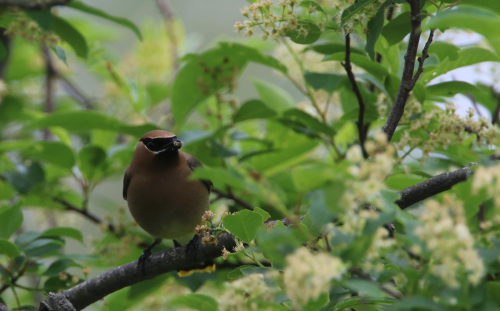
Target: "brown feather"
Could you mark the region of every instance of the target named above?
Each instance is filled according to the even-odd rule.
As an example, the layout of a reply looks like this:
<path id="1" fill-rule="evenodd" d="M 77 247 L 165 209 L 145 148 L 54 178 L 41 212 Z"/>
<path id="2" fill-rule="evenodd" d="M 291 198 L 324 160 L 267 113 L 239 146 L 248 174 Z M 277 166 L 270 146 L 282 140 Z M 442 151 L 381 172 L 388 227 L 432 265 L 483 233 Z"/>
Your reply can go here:
<path id="1" fill-rule="evenodd" d="M 189 161 L 195 157 L 180 151 L 173 153 L 154 153 L 148 150 L 140 140 L 136 148 L 132 161 L 125 176 L 124 182 L 124 195 L 127 199 L 131 213 L 139 225 L 154 238 L 174 239 L 178 240 L 190 236 L 194 236 L 194 229 L 197 225 L 202 223 L 201 218 L 205 211 L 209 209 L 209 195 L 203 182 L 188 179 L 192 171 Z M 175 136 L 171 133 L 164 131 L 152 131 L 142 138 L 165 137 Z M 128 189 L 125 188 L 128 177 Z"/>

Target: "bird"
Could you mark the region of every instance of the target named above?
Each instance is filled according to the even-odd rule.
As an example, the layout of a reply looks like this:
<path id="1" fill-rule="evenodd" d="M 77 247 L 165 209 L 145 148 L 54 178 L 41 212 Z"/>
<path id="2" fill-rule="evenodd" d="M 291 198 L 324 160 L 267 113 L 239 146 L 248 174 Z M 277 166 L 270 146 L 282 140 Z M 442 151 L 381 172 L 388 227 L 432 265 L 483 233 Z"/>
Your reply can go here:
<path id="1" fill-rule="evenodd" d="M 176 246 L 189 244 L 195 236 L 195 226 L 203 224 L 202 217 L 206 211 L 210 210 L 209 196 L 213 184 L 208 180 L 194 180 L 188 179 L 194 169 L 203 165 L 193 156 L 179 150 L 184 143 L 173 133 L 163 130 L 153 130 L 141 137 L 137 144 L 130 164 L 124 173 L 123 188 L 123 197 L 127 202 L 131 214 L 139 226 L 154 238 L 153 243 L 146 248 L 139 259 L 138 264 L 144 273 L 145 264 L 153 248 L 161 243 L 162 239 L 173 239 Z"/>

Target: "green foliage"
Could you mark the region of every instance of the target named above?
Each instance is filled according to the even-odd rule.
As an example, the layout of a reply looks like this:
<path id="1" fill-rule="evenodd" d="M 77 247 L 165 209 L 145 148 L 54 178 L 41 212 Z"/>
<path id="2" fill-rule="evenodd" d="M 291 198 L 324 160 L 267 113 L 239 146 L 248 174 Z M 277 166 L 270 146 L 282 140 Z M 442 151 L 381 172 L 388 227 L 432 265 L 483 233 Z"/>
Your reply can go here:
<path id="1" fill-rule="evenodd" d="M 278 4 L 253 0 L 242 12 L 248 21 L 234 25 L 248 37 L 262 31 L 264 41 L 227 42 L 227 38 L 199 48 L 182 30 L 180 18 L 139 26 L 124 18 L 77 0 L 65 4 L 71 10 L 0 10 L 0 25 L 13 37 L 8 45 L 0 44 L 0 60 L 8 60 L 1 71 L 0 97 L 0 301 L 15 310 L 18 300 L 22 310 L 37 309 L 30 305 L 39 294 L 66 290 L 104 271 L 137 259 L 152 239 L 134 223 L 121 198 L 122 175 L 133 156 L 139 138 L 150 130 L 167 129 L 183 140 L 182 150 L 195 156 L 203 163 L 188 177 L 193 180 L 212 181 L 211 209 L 215 214 L 202 238 L 231 233 L 237 246 L 220 254 L 216 272 L 179 277 L 175 271 L 119 290 L 89 308 L 104 310 L 194 309 L 203 310 L 499 310 L 500 202 L 497 198 L 500 175 L 497 163 L 485 159 L 497 150 L 498 142 L 498 105 L 500 96 L 494 86 L 495 72 L 483 71 L 480 83 L 463 76 L 455 69 L 500 62 L 500 6 L 496 0 L 421 1 L 422 34 L 416 57 L 421 56 L 430 29 L 437 29 L 421 74 L 405 103 L 404 113 L 389 145 L 382 131 L 401 88 L 409 87 L 402 77 L 412 18 L 408 1 L 341 1 L 332 4 L 326 1 L 282 1 Z M 397 193 L 439 175 L 473 163 L 468 181 L 416 191 L 419 201 L 403 210 L 395 202 L 408 198 Z M 459 94 L 469 97 L 485 118 L 457 112 L 451 105 Z M 446 40 L 449 31 L 478 33 L 485 40 L 464 45 Z M 129 50 L 116 52 L 109 44 L 122 38 L 120 31 L 137 41 Z M 350 60 L 359 94 L 346 73 L 346 34 L 350 34 Z M 99 26 L 94 18 L 106 20 L 123 28 Z M 158 246 L 158 252 L 171 247 L 170 241 Z M 364 158 L 359 144 L 363 144 L 369 157 Z M 360 124 L 360 105 L 365 113 Z"/>

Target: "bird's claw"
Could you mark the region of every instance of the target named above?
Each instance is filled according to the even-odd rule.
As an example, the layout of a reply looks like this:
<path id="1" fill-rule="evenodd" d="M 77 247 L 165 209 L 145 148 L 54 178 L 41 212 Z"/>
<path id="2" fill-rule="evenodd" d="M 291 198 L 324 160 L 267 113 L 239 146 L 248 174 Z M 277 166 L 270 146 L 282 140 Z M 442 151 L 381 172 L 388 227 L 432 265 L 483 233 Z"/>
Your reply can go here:
<path id="1" fill-rule="evenodd" d="M 148 259 L 151 255 L 151 250 L 147 249 L 143 251 L 143 252 L 139 258 L 138 261 L 138 266 L 140 270 L 141 270 L 143 274 L 146 274 L 145 269 L 146 263 Z"/>
<path id="2" fill-rule="evenodd" d="M 190 253 L 194 254 L 194 258 L 196 259 L 197 255 L 197 250 L 198 242 L 200 238 L 200 236 L 196 234 L 189 242 L 186 247 L 186 254 L 189 255 Z"/>

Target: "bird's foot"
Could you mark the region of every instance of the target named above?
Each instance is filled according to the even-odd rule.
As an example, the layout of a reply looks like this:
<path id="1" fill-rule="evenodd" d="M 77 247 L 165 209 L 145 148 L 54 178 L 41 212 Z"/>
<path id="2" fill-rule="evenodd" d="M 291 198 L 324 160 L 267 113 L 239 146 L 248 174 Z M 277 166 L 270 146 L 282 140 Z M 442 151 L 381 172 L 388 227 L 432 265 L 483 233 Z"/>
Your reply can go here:
<path id="1" fill-rule="evenodd" d="M 186 247 L 186 254 L 188 255 L 193 254 L 193 255 L 196 260 L 198 248 L 198 241 L 200 240 L 200 236 L 196 234 L 189 242 Z"/>
<path id="2" fill-rule="evenodd" d="M 143 272 L 141 273 L 146 274 L 145 271 L 145 269 L 146 263 L 148 259 L 152 254 L 151 250 L 156 246 L 161 243 L 162 239 L 158 238 L 155 238 L 152 244 L 145 249 L 140 257 L 139 256 L 138 263 L 138 268 Z"/>
<path id="3" fill-rule="evenodd" d="M 148 248 L 146 249 L 145 249 L 141 255 L 138 260 L 138 266 L 144 275 L 145 273 L 145 268 L 146 262 L 151 255 L 152 254 L 150 249 Z"/>

